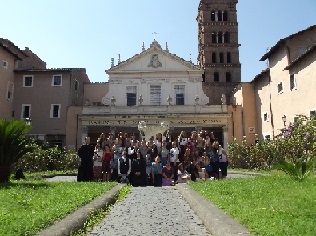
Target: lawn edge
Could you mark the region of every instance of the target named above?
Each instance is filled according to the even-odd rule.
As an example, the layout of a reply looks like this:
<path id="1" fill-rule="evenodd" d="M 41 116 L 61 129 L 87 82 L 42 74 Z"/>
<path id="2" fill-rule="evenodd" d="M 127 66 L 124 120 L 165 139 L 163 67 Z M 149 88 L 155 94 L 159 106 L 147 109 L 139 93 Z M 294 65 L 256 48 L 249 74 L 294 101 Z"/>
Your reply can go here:
<path id="1" fill-rule="evenodd" d="M 219 209 L 216 205 L 204 198 L 199 194 L 195 191 L 190 188 L 186 183 L 182 183 L 177 185 L 178 190 L 184 199 L 190 206 L 195 213 L 202 221 L 205 226 L 212 235 L 213 236 L 237 236 L 244 235 L 255 236 L 250 233 L 248 229 L 242 225 L 235 219 L 226 214 L 223 210 Z"/>

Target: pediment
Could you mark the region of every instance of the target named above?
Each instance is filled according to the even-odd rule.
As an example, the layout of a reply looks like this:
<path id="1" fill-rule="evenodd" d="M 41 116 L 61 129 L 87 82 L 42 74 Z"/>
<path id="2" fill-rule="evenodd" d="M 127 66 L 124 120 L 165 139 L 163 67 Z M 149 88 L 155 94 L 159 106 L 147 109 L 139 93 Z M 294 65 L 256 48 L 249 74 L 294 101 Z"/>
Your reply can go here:
<path id="1" fill-rule="evenodd" d="M 106 71 L 108 74 L 115 73 L 134 72 L 132 71 L 139 72 L 156 72 L 173 71 L 173 72 L 177 71 L 200 70 L 200 68 L 189 61 L 185 61 L 185 60 L 179 57 L 174 54 L 170 54 L 168 50 L 163 50 L 160 46 L 156 40 L 151 45 L 147 50 L 143 50 L 140 54 L 138 54 L 123 62 L 122 62 Z"/>

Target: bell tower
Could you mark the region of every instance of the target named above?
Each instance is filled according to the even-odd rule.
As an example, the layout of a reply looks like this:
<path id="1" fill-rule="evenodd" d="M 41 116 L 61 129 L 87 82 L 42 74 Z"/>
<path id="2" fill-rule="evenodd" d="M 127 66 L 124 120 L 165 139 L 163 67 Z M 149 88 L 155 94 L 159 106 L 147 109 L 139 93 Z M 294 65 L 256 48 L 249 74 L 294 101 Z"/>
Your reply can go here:
<path id="1" fill-rule="evenodd" d="M 204 69 L 203 90 L 210 99 L 210 105 L 217 105 L 221 104 L 221 100 L 222 94 L 225 94 L 227 104 L 230 104 L 230 100 L 233 89 L 241 82 L 241 65 L 239 59 L 238 27 L 237 16 L 237 10 L 236 6 L 239 0 L 201 0 L 199 5 L 197 18 L 198 26 L 198 61 L 201 68 Z"/>

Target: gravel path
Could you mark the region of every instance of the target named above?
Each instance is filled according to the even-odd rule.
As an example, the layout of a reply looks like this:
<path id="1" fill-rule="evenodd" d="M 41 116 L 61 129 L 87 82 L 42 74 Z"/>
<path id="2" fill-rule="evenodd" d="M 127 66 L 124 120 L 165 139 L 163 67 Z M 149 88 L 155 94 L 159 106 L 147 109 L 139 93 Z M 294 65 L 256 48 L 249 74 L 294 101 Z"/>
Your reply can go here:
<path id="1" fill-rule="evenodd" d="M 141 235 L 154 235 L 158 236 L 163 235 L 179 235 L 183 236 L 190 235 L 199 235 L 204 236 L 211 235 L 201 221 L 190 208 L 190 207 L 183 199 L 180 193 L 172 187 L 140 187 L 136 188 L 132 188 L 131 192 L 121 201 L 115 204 L 110 212 L 99 225 L 95 226 L 93 231 L 89 234 L 90 236 L 103 235 L 115 235 L 119 236 L 124 235 L 128 236 Z"/>

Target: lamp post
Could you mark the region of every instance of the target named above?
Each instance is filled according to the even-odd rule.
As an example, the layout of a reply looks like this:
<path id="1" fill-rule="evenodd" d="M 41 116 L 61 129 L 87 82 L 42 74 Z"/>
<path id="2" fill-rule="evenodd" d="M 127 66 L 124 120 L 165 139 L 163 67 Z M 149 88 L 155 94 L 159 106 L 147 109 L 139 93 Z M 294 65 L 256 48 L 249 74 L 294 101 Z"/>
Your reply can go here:
<path id="1" fill-rule="evenodd" d="M 25 120 L 25 124 L 29 126 L 31 125 L 32 121 L 30 117 L 26 117 Z"/>
<path id="2" fill-rule="evenodd" d="M 286 116 L 284 114 L 282 117 L 282 120 L 284 124 L 284 129 L 286 126 Z"/>

